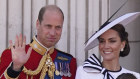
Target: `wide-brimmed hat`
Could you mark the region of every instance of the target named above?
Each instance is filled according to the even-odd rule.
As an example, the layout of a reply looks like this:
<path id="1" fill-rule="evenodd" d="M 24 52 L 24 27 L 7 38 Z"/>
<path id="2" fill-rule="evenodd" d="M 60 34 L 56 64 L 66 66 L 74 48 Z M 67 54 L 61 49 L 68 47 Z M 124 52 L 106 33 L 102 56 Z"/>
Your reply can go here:
<path id="1" fill-rule="evenodd" d="M 135 19 L 140 15 L 140 12 L 135 12 L 131 13 L 128 13 L 120 17 L 109 23 L 105 25 L 100 26 L 103 28 L 100 29 L 91 36 L 86 43 L 85 47 L 85 51 L 90 50 L 92 48 L 96 47 L 99 43 L 98 39 L 97 38 L 102 34 L 108 30 L 112 27 L 116 25 L 117 24 L 123 24 L 121 25 L 125 26 L 129 23 L 133 21 Z"/>

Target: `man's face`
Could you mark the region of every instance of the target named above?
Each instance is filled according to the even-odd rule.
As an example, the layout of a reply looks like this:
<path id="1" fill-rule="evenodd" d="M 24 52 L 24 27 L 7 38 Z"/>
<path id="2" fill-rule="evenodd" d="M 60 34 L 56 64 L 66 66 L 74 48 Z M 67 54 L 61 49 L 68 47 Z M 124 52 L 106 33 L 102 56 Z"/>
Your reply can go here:
<path id="1" fill-rule="evenodd" d="M 63 21 L 62 14 L 59 12 L 50 11 L 46 11 L 43 16 L 43 19 L 41 23 L 40 23 L 38 19 L 37 21 L 37 25 L 36 23 L 37 27 L 37 38 L 41 44 L 42 44 L 46 47 L 49 48 L 55 45 L 59 40 L 61 36 L 62 30 Z"/>

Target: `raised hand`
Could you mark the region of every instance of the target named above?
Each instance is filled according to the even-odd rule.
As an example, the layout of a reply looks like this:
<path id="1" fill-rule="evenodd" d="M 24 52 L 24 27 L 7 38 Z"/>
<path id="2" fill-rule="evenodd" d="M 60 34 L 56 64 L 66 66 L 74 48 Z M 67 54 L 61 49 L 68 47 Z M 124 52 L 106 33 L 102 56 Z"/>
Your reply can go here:
<path id="1" fill-rule="evenodd" d="M 12 40 L 9 41 L 11 49 L 12 55 L 13 69 L 13 70 L 18 71 L 20 70 L 23 65 L 27 62 L 30 56 L 32 48 L 30 47 L 27 52 L 27 54 L 25 50 L 26 43 L 26 39 L 25 35 L 22 39 L 22 34 L 18 35 L 20 36 L 16 35 L 15 44 L 15 46 L 13 45 Z"/>

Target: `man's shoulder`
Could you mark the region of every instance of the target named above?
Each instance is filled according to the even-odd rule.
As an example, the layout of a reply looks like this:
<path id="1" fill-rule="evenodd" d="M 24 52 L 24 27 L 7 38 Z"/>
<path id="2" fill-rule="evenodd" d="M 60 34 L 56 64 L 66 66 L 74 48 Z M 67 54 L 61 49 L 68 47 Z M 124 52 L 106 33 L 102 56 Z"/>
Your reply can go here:
<path id="1" fill-rule="evenodd" d="M 55 48 L 57 52 L 58 52 L 69 57 L 75 58 L 70 54 L 65 52 Z"/>
<path id="2" fill-rule="evenodd" d="M 2 61 L 2 59 L 6 59 L 10 61 L 11 55 L 11 49 L 9 47 L 4 50 L 3 51 L 0 55 L 0 65 Z"/>
<path id="3" fill-rule="evenodd" d="M 5 55 L 10 53 L 11 51 L 10 47 L 9 47 L 4 50 L 3 51 L 1 54 L 1 56 Z"/>

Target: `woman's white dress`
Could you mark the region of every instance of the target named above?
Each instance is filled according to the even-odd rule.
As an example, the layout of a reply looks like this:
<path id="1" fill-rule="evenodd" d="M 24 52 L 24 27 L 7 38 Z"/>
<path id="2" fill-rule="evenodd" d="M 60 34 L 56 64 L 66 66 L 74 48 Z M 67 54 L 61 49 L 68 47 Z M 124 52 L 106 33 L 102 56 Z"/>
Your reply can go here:
<path id="1" fill-rule="evenodd" d="M 95 72 L 88 72 L 84 71 L 83 66 L 79 66 L 76 73 L 76 78 L 74 79 L 103 79 L 104 77 L 104 75 L 99 72 L 96 73 L 96 69 Z M 121 68 L 121 70 L 119 71 L 114 71 L 116 72 L 109 71 L 109 72 L 113 77 L 115 79 L 121 74 L 124 73 L 131 73 L 137 77 L 137 79 L 140 79 L 140 74 L 126 69 L 125 68 Z"/>
<path id="2" fill-rule="evenodd" d="M 116 71 L 112 71 L 108 70 L 102 66 L 102 64 L 98 58 L 97 58 L 95 54 L 92 55 L 85 61 L 83 66 L 79 66 L 76 73 L 76 79 L 115 79 L 120 75 L 123 73 L 130 73 L 137 77 L 137 79 L 140 79 L 140 74 L 126 69 L 122 67 L 121 66 L 120 70 Z"/>

